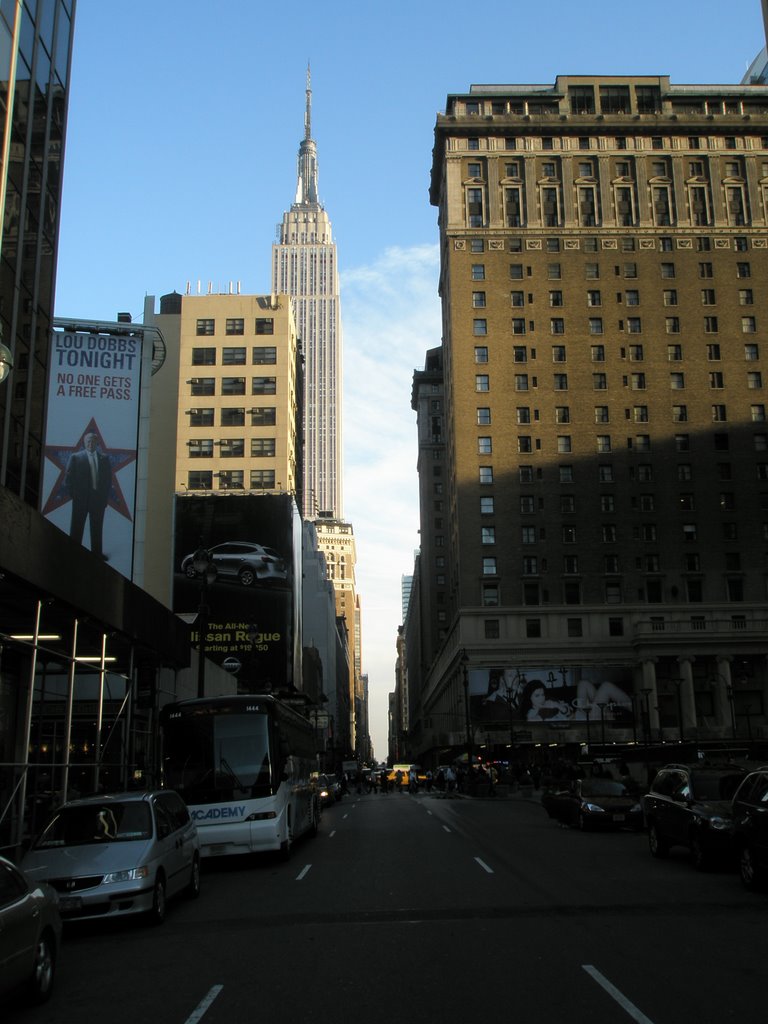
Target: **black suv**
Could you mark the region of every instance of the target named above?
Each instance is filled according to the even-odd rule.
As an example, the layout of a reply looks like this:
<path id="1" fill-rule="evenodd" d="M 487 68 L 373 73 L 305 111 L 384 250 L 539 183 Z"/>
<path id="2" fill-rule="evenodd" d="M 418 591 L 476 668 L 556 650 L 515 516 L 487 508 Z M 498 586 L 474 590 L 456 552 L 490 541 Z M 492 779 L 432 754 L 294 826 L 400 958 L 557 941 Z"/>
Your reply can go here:
<path id="1" fill-rule="evenodd" d="M 740 873 L 743 884 L 749 889 L 762 888 L 768 880 L 768 767 L 763 767 L 746 775 L 733 797 L 732 808 L 734 827 L 734 843 L 738 854 Z"/>
<path id="2" fill-rule="evenodd" d="M 746 773 L 740 766 L 676 765 L 665 765 L 653 779 L 650 790 L 642 799 L 643 812 L 648 831 L 649 850 L 654 857 L 666 857 L 673 846 L 688 847 L 695 867 L 704 869 L 717 859 L 724 859 L 732 854 L 733 825 L 731 799 Z"/>

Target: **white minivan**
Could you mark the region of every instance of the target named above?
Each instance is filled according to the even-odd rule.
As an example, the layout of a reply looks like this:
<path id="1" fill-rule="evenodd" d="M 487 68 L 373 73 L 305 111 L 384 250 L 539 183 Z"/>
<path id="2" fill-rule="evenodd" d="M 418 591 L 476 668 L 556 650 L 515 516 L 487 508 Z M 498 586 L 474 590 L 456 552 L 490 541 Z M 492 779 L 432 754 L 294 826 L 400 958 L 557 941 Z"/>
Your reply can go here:
<path id="1" fill-rule="evenodd" d="M 69 802 L 58 809 L 23 859 L 22 866 L 29 879 L 48 882 L 59 894 L 59 910 L 64 921 L 105 918 L 145 913 L 152 922 L 161 923 L 165 919 L 167 899 L 183 891 L 196 898 L 200 890 L 200 846 L 197 830 L 181 797 L 173 790 L 156 790 L 149 792 L 129 792 L 85 798 Z"/>

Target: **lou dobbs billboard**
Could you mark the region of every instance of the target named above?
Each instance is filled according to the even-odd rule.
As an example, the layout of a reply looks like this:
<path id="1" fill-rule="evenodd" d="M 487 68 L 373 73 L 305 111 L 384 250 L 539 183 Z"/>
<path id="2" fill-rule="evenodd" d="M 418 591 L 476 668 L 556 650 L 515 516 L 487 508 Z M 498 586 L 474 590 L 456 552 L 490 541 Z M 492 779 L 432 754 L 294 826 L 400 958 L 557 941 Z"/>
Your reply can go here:
<path id="1" fill-rule="evenodd" d="M 142 345 L 141 337 L 54 330 L 51 335 L 41 514 L 129 579 L 132 571 Z"/>

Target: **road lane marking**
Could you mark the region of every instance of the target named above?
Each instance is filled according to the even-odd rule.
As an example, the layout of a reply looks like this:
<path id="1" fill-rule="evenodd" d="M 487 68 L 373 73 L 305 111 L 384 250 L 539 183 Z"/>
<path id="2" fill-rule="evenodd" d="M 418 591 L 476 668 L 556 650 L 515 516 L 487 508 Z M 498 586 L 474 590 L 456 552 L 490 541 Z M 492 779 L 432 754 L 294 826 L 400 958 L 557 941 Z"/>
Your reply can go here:
<path id="1" fill-rule="evenodd" d="M 442 827 L 446 832 L 451 833 L 452 830 L 447 826 L 446 825 L 442 825 Z"/>
<path id="2" fill-rule="evenodd" d="M 582 968 L 620 1005 L 631 1018 L 640 1024 L 652 1024 L 654 1023 L 635 1006 L 592 965 L 582 965 Z"/>
<path id="3" fill-rule="evenodd" d="M 329 838 L 331 838 L 336 834 L 336 830 L 334 830 L 329 834 Z"/>
<path id="4" fill-rule="evenodd" d="M 198 1005 L 191 1015 L 186 1020 L 185 1024 L 197 1024 L 201 1019 L 223 988 L 223 985 L 215 985 L 209 991 L 202 1001 Z"/>
<path id="5" fill-rule="evenodd" d="M 303 879 L 311 868 L 311 864 L 306 864 L 299 874 L 296 879 L 297 882 Z"/>
<path id="6" fill-rule="evenodd" d="M 489 866 L 479 857 L 475 857 L 474 859 L 487 873 L 492 874 L 494 873 L 493 869 Z"/>

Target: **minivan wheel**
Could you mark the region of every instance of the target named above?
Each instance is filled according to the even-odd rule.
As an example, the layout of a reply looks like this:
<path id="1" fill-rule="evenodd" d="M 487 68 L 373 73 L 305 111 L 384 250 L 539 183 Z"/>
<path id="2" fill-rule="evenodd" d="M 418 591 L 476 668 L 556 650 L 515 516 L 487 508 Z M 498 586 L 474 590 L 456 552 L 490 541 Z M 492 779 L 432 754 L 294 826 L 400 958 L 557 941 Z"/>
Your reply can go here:
<path id="1" fill-rule="evenodd" d="M 658 858 L 665 858 L 669 852 L 669 845 L 667 841 L 659 832 L 656 823 L 650 823 L 648 830 L 648 839 L 649 849 L 652 856 Z"/>
<path id="2" fill-rule="evenodd" d="M 36 947 L 32 973 L 28 982 L 28 991 L 30 1000 L 36 1004 L 40 1004 L 48 1000 L 52 992 L 55 974 L 56 956 L 55 942 L 52 935 L 48 932 L 44 932 L 39 938 Z"/>
<path id="3" fill-rule="evenodd" d="M 190 880 L 187 889 L 187 895 L 192 899 L 199 897 L 201 888 L 201 872 L 199 855 L 195 854 L 192 864 Z"/>
<path id="4" fill-rule="evenodd" d="M 160 925 L 164 923 L 166 916 L 167 905 L 166 904 L 166 892 L 165 881 L 162 876 L 158 876 L 154 887 L 152 907 L 149 913 L 151 922 L 156 925 Z"/>

